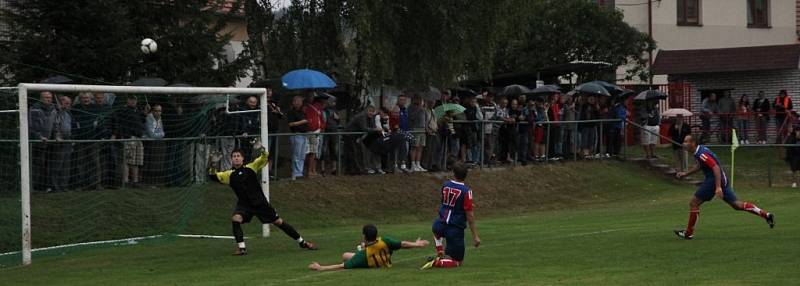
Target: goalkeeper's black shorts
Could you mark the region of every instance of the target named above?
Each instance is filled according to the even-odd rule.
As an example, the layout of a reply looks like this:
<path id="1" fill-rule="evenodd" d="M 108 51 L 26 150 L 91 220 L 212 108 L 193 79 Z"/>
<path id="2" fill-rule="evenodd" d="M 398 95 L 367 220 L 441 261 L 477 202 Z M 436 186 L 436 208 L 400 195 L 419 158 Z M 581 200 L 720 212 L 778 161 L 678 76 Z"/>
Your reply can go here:
<path id="1" fill-rule="evenodd" d="M 250 222 L 255 215 L 262 223 L 267 224 L 272 223 L 280 218 L 274 208 L 268 203 L 265 203 L 260 205 L 255 206 L 243 204 L 237 204 L 235 208 L 233 213 L 241 215 L 243 218 L 243 222 L 246 223 Z"/>

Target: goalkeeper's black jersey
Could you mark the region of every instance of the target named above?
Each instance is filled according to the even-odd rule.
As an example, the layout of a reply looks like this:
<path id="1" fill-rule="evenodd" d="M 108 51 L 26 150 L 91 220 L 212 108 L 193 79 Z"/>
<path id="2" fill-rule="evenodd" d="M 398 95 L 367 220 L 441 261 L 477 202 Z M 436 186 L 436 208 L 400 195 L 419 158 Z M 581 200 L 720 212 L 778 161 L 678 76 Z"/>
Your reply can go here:
<path id="1" fill-rule="evenodd" d="M 231 186 L 237 196 L 239 205 L 252 205 L 250 206 L 262 205 L 268 202 L 262 191 L 258 171 L 266 165 L 267 159 L 266 152 L 249 164 L 235 169 L 222 172 L 218 172 L 210 175 L 211 179 Z"/>

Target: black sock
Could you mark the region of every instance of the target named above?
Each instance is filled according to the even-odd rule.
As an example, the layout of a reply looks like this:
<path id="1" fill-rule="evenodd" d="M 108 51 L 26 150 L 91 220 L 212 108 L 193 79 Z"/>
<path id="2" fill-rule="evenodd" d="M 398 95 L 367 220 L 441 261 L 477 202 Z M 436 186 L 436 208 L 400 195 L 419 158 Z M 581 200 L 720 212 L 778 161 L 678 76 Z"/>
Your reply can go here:
<path id="1" fill-rule="evenodd" d="M 278 225 L 277 226 L 290 237 L 295 240 L 297 240 L 301 238 L 301 236 L 292 226 L 287 223 L 283 222 L 282 224 Z M 297 242 L 301 243 L 304 241 L 299 241 Z"/>
<path id="2" fill-rule="evenodd" d="M 233 234 L 237 243 L 244 242 L 243 231 L 241 225 L 241 223 L 233 221 L 232 222 L 232 226 Z"/>

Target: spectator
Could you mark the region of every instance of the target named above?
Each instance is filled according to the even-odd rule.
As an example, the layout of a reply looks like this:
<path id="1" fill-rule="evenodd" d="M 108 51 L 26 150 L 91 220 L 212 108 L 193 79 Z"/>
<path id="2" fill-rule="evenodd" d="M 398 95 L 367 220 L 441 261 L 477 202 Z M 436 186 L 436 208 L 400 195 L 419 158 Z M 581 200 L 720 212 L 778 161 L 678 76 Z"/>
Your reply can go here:
<path id="1" fill-rule="evenodd" d="M 523 112 L 524 106 L 518 102 L 525 100 L 524 96 L 519 99 L 510 100 L 509 115 L 515 122 L 511 132 L 513 133 L 514 140 L 509 144 L 513 144 L 514 153 L 512 158 L 523 164 L 527 164 L 527 154 L 528 142 L 527 133 L 528 127 L 525 116 Z"/>
<path id="2" fill-rule="evenodd" d="M 797 188 L 799 180 L 798 179 L 798 171 L 800 171 L 800 144 L 800 127 L 795 126 L 793 131 L 787 140 L 786 144 L 793 145 L 786 148 L 786 154 L 785 159 L 789 165 L 792 172 L 792 188 Z"/>
<path id="3" fill-rule="evenodd" d="M 567 157 L 574 155 L 576 151 L 577 131 L 578 129 L 576 128 L 577 124 L 573 123 L 565 123 L 564 126 L 563 138 L 562 141 L 564 142 L 563 147 L 564 152 Z M 566 96 L 564 104 L 562 108 L 562 115 L 563 121 L 567 121 L 569 122 L 577 120 L 578 113 L 576 107 L 576 101 L 574 96 Z"/>
<path id="4" fill-rule="evenodd" d="M 645 113 L 643 119 L 642 141 L 642 145 L 645 152 L 646 159 L 654 159 L 658 157 L 655 154 L 655 145 L 659 142 L 660 126 L 660 113 L 657 101 L 653 100 L 645 101 Z"/>
<path id="5" fill-rule="evenodd" d="M 442 148 L 441 157 L 437 158 L 442 165 L 443 170 L 447 169 L 447 158 L 451 156 L 456 157 L 459 153 L 459 134 L 457 134 L 454 112 L 452 110 L 446 112 L 438 122 L 439 125 L 438 132 Z"/>
<path id="6" fill-rule="evenodd" d="M 793 110 L 793 104 L 786 90 L 781 90 L 775 100 L 774 105 L 776 124 L 777 129 L 776 144 L 781 144 L 789 127 L 787 119 L 787 113 Z"/>
<path id="7" fill-rule="evenodd" d="M 736 105 L 734 101 L 730 95 L 726 96 L 723 96 L 718 99 L 720 119 L 720 142 L 725 143 L 731 143 L 731 130 L 733 127 L 733 123 L 735 116 L 736 109 Z"/>
<path id="8" fill-rule="evenodd" d="M 114 115 L 115 125 L 112 131 L 117 138 L 122 139 L 131 139 L 123 143 L 123 152 L 125 160 L 125 164 L 123 167 L 123 183 L 128 185 L 133 188 L 139 188 L 139 167 L 143 165 L 143 147 L 142 142 L 138 139 L 143 137 L 144 129 L 144 114 L 137 108 L 138 99 L 136 95 L 130 94 L 127 97 L 126 105 L 122 108 L 116 111 Z"/>
<path id="9" fill-rule="evenodd" d="M 472 161 L 485 163 L 488 165 L 496 164 L 498 159 L 495 152 L 496 152 L 500 126 L 502 125 L 499 121 L 501 121 L 499 114 L 500 110 L 499 105 L 495 102 L 493 93 L 485 92 L 484 97 L 485 100 L 483 105 L 480 109 L 475 120 L 484 121 L 497 121 L 483 124 L 484 148 L 483 156 L 481 159 L 480 146 L 477 144 L 467 146 L 471 152 Z"/>
<path id="10" fill-rule="evenodd" d="M 449 90 L 446 90 L 442 91 L 441 99 L 437 100 L 436 101 L 433 105 L 430 105 L 434 108 L 446 103 L 453 103 L 453 98 L 451 97 L 451 93 Z"/>
<path id="11" fill-rule="evenodd" d="M 287 115 L 288 126 L 293 134 L 290 138 L 290 140 L 292 147 L 292 181 L 303 176 L 305 159 L 308 149 L 308 140 L 306 136 L 309 123 L 304 112 L 304 106 L 303 97 L 298 95 L 293 97 L 292 104 L 292 108 Z"/>
<path id="12" fill-rule="evenodd" d="M 421 160 L 422 150 L 426 144 L 426 133 L 425 108 L 424 103 L 420 95 L 414 95 L 412 99 L 411 105 L 408 109 L 408 125 L 412 133 L 413 139 L 411 143 L 410 154 L 410 163 L 411 161 L 410 171 L 415 172 L 426 172 L 427 170 L 422 167 L 420 162 Z"/>
<path id="13" fill-rule="evenodd" d="M 383 169 L 382 162 L 385 162 L 388 166 L 391 161 L 388 157 L 392 155 L 393 157 L 395 149 L 390 151 L 385 154 L 376 153 L 372 151 L 371 147 L 383 138 L 389 134 L 389 110 L 385 108 L 381 108 L 379 112 L 371 114 L 372 118 L 367 123 L 367 133 L 364 134 L 361 141 L 364 147 L 364 163 L 368 175 L 375 174 L 383 174 L 387 173 Z"/>
<path id="14" fill-rule="evenodd" d="M 686 155 L 682 145 L 686 136 L 690 134 L 691 130 L 688 124 L 684 123 L 683 115 L 678 114 L 675 121 L 672 125 L 669 130 L 670 137 L 673 142 L 671 144 L 673 152 L 674 160 L 674 166 L 675 172 L 685 172 L 687 169 Z"/>
<path id="15" fill-rule="evenodd" d="M 533 132 L 534 130 L 534 153 L 537 161 L 546 161 L 546 144 L 545 140 L 547 135 L 545 123 L 548 119 L 547 111 L 549 110 L 549 104 L 540 99 L 537 99 L 534 106 L 535 110 L 535 122 Z"/>
<path id="16" fill-rule="evenodd" d="M 360 175 L 365 172 L 364 161 L 365 147 L 362 143 L 362 139 L 365 134 L 353 134 L 343 135 L 346 161 L 345 168 L 347 173 L 353 175 Z M 371 130 L 377 131 L 374 122 L 375 108 L 372 106 L 367 106 L 367 108 L 353 117 L 349 122 L 343 131 L 350 133 L 353 132 L 363 132 L 365 133 Z"/>
<path id="17" fill-rule="evenodd" d="M 524 138 L 520 138 L 520 147 L 518 147 L 518 156 L 522 164 L 526 165 L 529 160 L 536 160 L 535 155 L 536 150 L 533 146 L 535 129 L 537 112 L 535 105 L 536 105 L 535 98 L 532 97 L 527 99 L 527 104 L 522 110 L 520 118 L 517 121 L 526 123 L 522 125 L 520 125 L 519 131 L 519 136 Z"/>
<path id="18" fill-rule="evenodd" d="M 273 89 L 269 88 L 265 91 L 267 92 L 268 110 L 268 122 L 267 122 L 269 134 L 274 134 L 279 132 L 279 126 L 280 122 L 285 116 L 278 105 L 277 99 L 274 96 Z M 279 140 L 278 141 L 279 137 L 270 137 L 266 140 L 270 154 L 277 154 L 277 148 Z M 272 156 L 269 156 L 268 161 L 269 162 L 267 166 L 270 170 L 277 167 L 273 165 Z M 230 154 L 231 150 L 224 154 Z"/>
<path id="19" fill-rule="evenodd" d="M 52 180 L 52 187 L 53 191 L 58 192 L 64 191 L 68 188 L 69 184 L 71 165 L 70 157 L 73 151 L 72 143 L 60 142 L 71 139 L 71 133 L 73 126 L 71 111 L 72 101 L 68 96 L 60 96 L 59 101 L 60 105 L 58 109 L 53 128 L 53 135 L 56 142 L 52 144 L 52 164 L 48 167 L 52 167 L 49 171 L 48 175 Z"/>
<path id="20" fill-rule="evenodd" d="M 472 158 L 474 154 L 469 154 L 473 150 L 473 146 L 479 145 L 480 135 L 479 135 L 481 123 L 478 122 L 479 115 L 483 119 L 483 113 L 477 102 L 476 97 L 472 96 L 469 96 L 459 100 L 461 105 L 466 108 L 463 114 L 454 115 L 454 121 L 467 121 L 469 122 L 457 123 L 455 126 L 459 145 L 457 149 L 459 161 L 464 163 L 475 164 Z M 485 130 L 487 128 L 491 129 L 492 124 L 483 124 Z M 473 158 L 475 159 L 480 160 L 480 158 Z"/>
<path id="21" fill-rule="evenodd" d="M 322 111 L 326 108 L 328 97 L 326 94 L 315 95 L 312 103 L 306 106 L 304 110 L 305 116 L 308 123 L 308 132 L 308 152 L 306 156 L 306 172 L 309 179 L 318 177 L 317 170 L 317 161 L 321 152 L 323 138 L 319 134 L 326 128 Z"/>
<path id="22" fill-rule="evenodd" d="M 95 125 L 98 119 L 97 109 L 90 92 L 81 92 L 78 97 L 78 104 L 73 107 L 72 114 L 74 127 L 72 131 L 72 137 L 76 140 L 87 141 L 75 143 L 75 160 L 73 177 L 75 186 L 84 187 L 88 190 L 98 190 L 102 188 L 99 183 L 97 174 L 99 169 L 98 160 L 99 144 L 90 140 L 95 140 Z"/>
<path id="23" fill-rule="evenodd" d="M 321 156 L 322 167 L 321 165 L 322 175 L 329 174 L 333 175 L 337 174 L 339 150 L 340 148 L 340 135 L 329 135 L 323 142 Z M 337 101 L 335 97 L 330 97 L 327 102 L 327 106 L 323 111 L 323 119 L 325 123 L 325 127 L 324 132 L 329 133 L 334 133 L 339 132 L 340 118 L 339 112 L 336 108 Z M 330 166 L 330 169 L 325 167 Z"/>
<path id="24" fill-rule="evenodd" d="M 58 112 L 53 105 L 53 94 L 48 91 L 41 91 L 39 101 L 33 104 L 29 111 L 29 136 L 31 140 L 39 140 L 31 144 L 31 150 L 33 170 L 33 178 L 32 182 L 34 190 L 52 192 L 52 179 L 50 175 L 52 168 L 52 153 L 53 148 L 49 141 L 53 140 L 53 130 Z"/>
<path id="25" fill-rule="evenodd" d="M 560 93 L 549 95 L 550 106 L 547 110 L 548 122 L 552 122 L 548 126 L 550 131 L 547 144 L 550 151 L 549 152 L 554 159 L 561 159 L 563 156 L 563 145 L 561 140 L 563 127 L 562 125 L 557 123 L 561 120 L 562 101 L 563 101 Z"/>
<path id="26" fill-rule="evenodd" d="M 164 141 L 159 140 L 157 141 L 152 141 L 144 142 L 145 151 L 145 177 L 150 178 L 156 178 L 164 172 L 162 168 L 165 164 L 166 146 Z M 145 123 L 145 137 L 152 139 L 163 139 L 165 135 L 162 117 L 163 110 L 161 105 L 155 104 L 146 116 Z M 154 184 L 158 181 L 151 179 Z"/>
<path id="27" fill-rule="evenodd" d="M 515 125 L 516 120 L 508 106 L 509 102 L 506 97 L 500 97 L 495 116 L 498 121 L 502 122 L 494 127 L 498 127 L 498 139 L 499 151 L 496 160 L 500 163 L 506 163 L 513 162 L 515 155 L 516 157 L 517 133 L 517 129 Z"/>
<path id="28" fill-rule="evenodd" d="M 763 91 L 759 91 L 757 99 L 753 103 L 753 110 L 755 113 L 756 119 L 757 139 L 757 143 L 762 144 L 766 144 L 766 132 L 769 120 L 770 104 Z"/>
<path id="29" fill-rule="evenodd" d="M 596 122 L 589 122 L 579 124 L 579 130 L 581 134 L 581 140 L 582 154 L 585 159 L 591 159 L 597 142 L 597 135 Z M 588 96 L 584 99 L 585 101 L 581 106 L 578 119 L 582 121 L 593 120 L 597 120 L 599 117 L 599 107 L 595 96 Z"/>
<path id="30" fill-rule="evenodd" d="M 246 98 L 245 105 L 242 111 L 250 111 L 252 112 L 242 113 L 238 116 L 240 120 L 239 125 L 239 132 L 241 136 L 238 143 L 240 148 L 243 152 L 245 162 L 249 162 L 255 159 L 256 155 L 253 147 L 258 138 L 250 138 L 250 136 L 258 136 L 260 133 L 260 112 L 254 112 L 260 110 L 259 101 L 255 95 L 251 95 Z"/>
<path id="31" fill-rule="evenodd" d="M 620 120 L 616 122 L 612 122 L 608 125 L 609 127 L 609 139 L 608 148 L 610 156 L 617 156 L 620 154 L 622 141 L 622 130 L 625 130 L 625 121 L 627 117 L 627 109 L 625 106 L 623 99 L 617 99 L 611 113 L 612 117 L 610 118 L 612 119 Z"/>
<path id="32" fill-rule="evenodd" d="M 146 118 L 145 131 L 147 138 L 156 139 L 162 139 L 165 135 L 161 116 L 162 112 L 162 106 L 158 104 L 155 104 L 147 115 Z"/>
<path id="33" fill-rule="evenodd" d="M 188 176 L 191 165 L 188 160 L 187 156 L 193 153 L 184 151 L 188 148 L 191 148 L 190 141 L 183 139 L 192 135 L 194 127 L 190 126 L 184 106 L 179 101 L 178 96 L 170 96 L 167 104 L 162 107 L 162 120 L 165 134 L 165 138 L 178 139 L 166 141 L 167 155 L 166 174 L 167 186 L 182 186 L 188 183 L 189 176 Z M 222 156 L 226 158 L 231 156 Z"/>
<path id="34" fill-rule="evenodd" d="M 430 171 L 441 171 L 443 164 L 439 158 L 443 158 L 443 147 L 440 143 L 440 140 L 438 136 L 438 121 L 434 112 L 434 101 L 430 100 L 425 102 L 425 123 L 426 145 L 423 156 L 423 165 Z"/>
<path id="35" fill-rule="evenodd" d="M 703 143 L 708 142 L 710 133 L 711 123 L 711 118 L 718 113 L 717 95 L 715 93 L 711 93 L 707 98 L 703 99 L 700 118 L 702 123 L 701 127 L 702 133 L 700 142 Z"/>
<path id="36" fill-rule="evenodd" d="M 399 132 L 406 133 L 411 131 L 409 123 L 409 117 L 407 105 L 407 96 L 404 94 L 400 94 L 397 99 L 397 103 L 392 112 L 394 119 L 393 121 L 390 117 L 391 127 L 392 132 Z M 408 160 L 408 142 L 406 142 L 397 150 L 393 159 L 394 171 L 409 172 L 411 168 L 406 168 L 406 160 Z"/>
<path id="37" fill-rule="evenodd" d="M 750 104 L 747 94 L 743 94 L 740 98 L 737 105 L 737 112 L 737 136 L 739 140 L 738 144 L 749 144 L 748 135 L 748 123 L 751 111 Z"/>
<path id="38" fill-rule="evenodd" d="M 118 166 L 117 142 L 102 141 L 98 143 L 98 155 L 96 165 L 98 168 L 96 173 L 101 186 L 113 189 L 118 186 L 118 173 L 120 170 Z M 112 105 L 106 102 L 107 94 L 95 93 L 94 98 L 97 115 L 94 125 L 95 129 L 95 139 L 99 140 L 116 139 L 116 137 L 112 131 L 115 127 L 113 117 Z"/>

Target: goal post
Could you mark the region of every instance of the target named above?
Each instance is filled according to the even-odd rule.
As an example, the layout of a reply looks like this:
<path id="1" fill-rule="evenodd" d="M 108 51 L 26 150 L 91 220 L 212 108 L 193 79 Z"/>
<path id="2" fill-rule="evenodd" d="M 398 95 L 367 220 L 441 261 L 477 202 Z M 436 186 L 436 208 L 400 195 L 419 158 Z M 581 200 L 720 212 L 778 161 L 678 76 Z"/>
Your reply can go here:
<path id="1" fill-rule="evenodd" d="M 223 94 L 254 95 L 260 97 L 260 109 L 246 112 L 260 112 L 260 137 L 264 148 L 268 148 L 269 144 L 268 133 L 268 113 L 267 90 L 263 88 L 231 88 L 209 87 L 160 87 L 126 86 L 82 85 L 60 84 L 43 84 L 23 83 L 18 85 L 19 142 L 20 156 L 20 191 L 22 235 L 21 253 L 23 266 L 31 264 L 32 258 L 31 205 L 31 156 L 29 132 L 30 125 L 29 121 L 28 102 L 29 93 L 46 91 L 62 93 L 77 93 L 81 92 L 104 93 L 139 94 L 199 95 L 210 94 Z M 269 175 L 267 171 L 262 171 L 261 184 L 265 196 L 269 199 Z M 269 236 L 269 225 L 265 223 L 262 227 L 263 238 Z"/>

